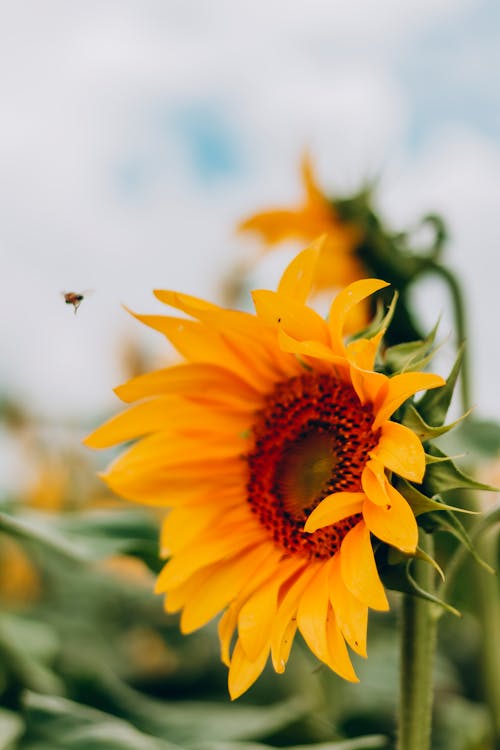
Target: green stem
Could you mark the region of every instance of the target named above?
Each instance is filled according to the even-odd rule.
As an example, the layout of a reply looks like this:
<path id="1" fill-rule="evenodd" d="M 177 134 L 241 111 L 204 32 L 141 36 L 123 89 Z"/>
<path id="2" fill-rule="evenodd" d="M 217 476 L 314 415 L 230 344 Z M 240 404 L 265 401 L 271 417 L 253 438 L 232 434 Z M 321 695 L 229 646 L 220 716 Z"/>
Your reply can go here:
<path id="1" fill-rule="evenodd" d="M 423 268 L 424 272 L 434 273 L 442 278 L 447 285 L 451 296 L 456 333 L 457 343 L 457 348 L 461 346 L 467 339 L 467 332 L 464 299 L 460 283 L 456 276 L 447 268 L 431 260 Z M 470 365 L 470 360 L 468 347 L 465 347 L 463 355 L 460 377 L 461 387 L 461 400 L 464 413 L 471 407 Z"/>
<path id="2" fill-rule="evenodd" d="M 500 651 L 498 647 L 498 639 L 500 631 L 500 598 L 498 592 L 498 577 L 490 574 L 478 565 L 474 565 L 472 570 L 476 599 L 477 616 L 482 630 L 481 645 L 481 654 L 483 685 L 485 696 L 489 709 L 494 736 L 495 748 L 500 750 Z M 493 529 L 480 536 L 476 548 L 481 558 L 496 567 L 498 550 L 498 529 Z"/>
<path id="3" fill-rule="evenodd" d="M 500 602 L 498 594 L 498 578 L 492 575 L 479 566 L 475 564 L 472 569 L 476 600 L 477 617 L 482 631 L 481 648 L 482 675 L 485 698 L 488 705 L 494 734 L 495 749 L 500 750 L 500 654 L 497 645 L 500 628 Z M 451 271 L 437 263 L 430 262 L 428 269 L 440 275 L 447 283 L 452 299 L 458 341 L 460 345 L 466 338 L 465 312 L 462 292 L 459 282 Z M 498 565 L 498 533 L 492 530 L 478 538 L 476 549 L 480 557 L 494 569 Z M 467 411 L 471 405 L 470 374 L 470 360 L 468 347 L 465 347 L 461 373 L 461 399 L 463 412 Z M 473 500 L 474 508 L 480 510 L 479 502 Z"/>
<path id="4" fill-rule="evenodd" d="M 400 686 L 400 699 L 398 721 L 398 750 L 429 750 L 431 734 L 433 694 L 433 681 L 432 677 L 434 657 L 436 645 L 437 623 L 438 616 L 436 606 L 427 600 L 410 595 L 404 594 L 402 604 Z M 415 560 L 413 569 L 415 578 L 419 586 L 431 593 L 434 592 L 434 571 L 431 565 L 421 560 Z M 431 536 L 422 534 L 421 546 L 431 557 L 433 552 L 433 541 Z"/>

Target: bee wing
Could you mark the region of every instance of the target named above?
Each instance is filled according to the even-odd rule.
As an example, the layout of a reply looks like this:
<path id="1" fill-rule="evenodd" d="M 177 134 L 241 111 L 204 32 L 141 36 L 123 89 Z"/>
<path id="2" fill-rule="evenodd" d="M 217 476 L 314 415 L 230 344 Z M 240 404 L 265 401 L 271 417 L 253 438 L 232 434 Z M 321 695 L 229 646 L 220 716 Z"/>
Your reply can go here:
<path id="1" fill-rule="evenodd" d="M 86 297 L 94 293 L 95 290 L 92 288 L 90 289 L 86 289 L 81 292 L 78 293 L 82 295 L 82 296 Z"/>

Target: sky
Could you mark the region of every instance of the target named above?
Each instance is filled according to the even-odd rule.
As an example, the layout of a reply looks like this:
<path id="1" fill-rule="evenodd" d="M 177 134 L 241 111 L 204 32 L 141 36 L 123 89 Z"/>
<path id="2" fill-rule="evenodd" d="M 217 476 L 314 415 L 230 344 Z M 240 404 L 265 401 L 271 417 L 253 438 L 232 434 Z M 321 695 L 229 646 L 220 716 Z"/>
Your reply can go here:
<path id="1" fill-rule="evenodd" d="M 230 266 L 256 249 L 234 231 L 240 218 L 264 206 L 293 204 L 300 196 L 298 164 L 304 148 L 312 153 L 322 185 L 332 194 L 346 194 L 376 175 L 379 183 L 378 206 L 394 228 L 409 227 L 428 211 L 442 212 L 451 230 L 447 259 L 460 272 L 468 300 L 476 406 L 482 415 L 500 417 L 500 400 L 495 373 L 500 366 L 500 338 L 493 332 L 500 317 L 499 274 L 500 210 L 500 6 L 493 0 L 276 0 L 261 3 L 244 0 L 44 0 L 0 2 L 0 249 L 2 272 L 0 276 L 0 379 L 2 390 L 42 415 L 83 418 L 119 408 L 111 389 L 121 381 L 120 351 L 125 340 L 136 340 L 160 359 L 165 348 L 161 338 L 128 315 L 122 305 L 144 313 L 164 310 L 151 294 L 153 288 L 171 288 L 216 299 L 221 279 Z M 430 284 L 421 294 L 422 314 L 431 326 L 446 306 L 443 289 Z M 62 299 L 61 291 L 93 289 L 75 316 Z M 276 278 L 282 255 L 264 269 Z"/>

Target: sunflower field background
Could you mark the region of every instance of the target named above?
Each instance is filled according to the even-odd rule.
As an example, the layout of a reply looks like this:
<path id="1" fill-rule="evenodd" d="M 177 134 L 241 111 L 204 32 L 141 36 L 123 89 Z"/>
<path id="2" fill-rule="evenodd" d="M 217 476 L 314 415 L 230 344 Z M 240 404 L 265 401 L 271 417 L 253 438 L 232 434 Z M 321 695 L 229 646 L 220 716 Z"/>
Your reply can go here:
<path id="1" fill-rule="evenodd" d="M 500 98 L 497 77 L 500 60 L 500 12 L 493 0 L 309 2 L 136 1 L 74 2 L 29 0 L 0 5 L 1 75 L 0 162 L 1 342 L 0 389 L 0 750 L 256 750 L 275 747 L 344 750 L 396 747 L 401 593 L 388 590 L 390 612 L 370 612 L 367 660 L 352 655 L 360 684 L 347 683 L 319 662 L 297 637 L 284 675 L 269 668 L 243 696 L 231 702 L 217 638 L 217 620 L 189 635 L 179 633 L 179 615 L 167 613 L 153 587 L 164 563 L 159 556 L 159 531 L 165 509 L 140 506 L 113 493 L 98 475 L 121 453 L 115 447 L 96 453 L 83 445 L 83 438 L 122 409 L 111 389 L 144 373 L 178 363 L 175 352 L 156 331 L 141 325 L 127 312 L 165 314 L 152 289 L 174 289 L 248 312 L 251 289 L 275 289 L 288 262 L 319 235 L 334 233 L 335 272 L 316 291 L 322 313 L 335 290 L 369 274 L 361 268 L 374 245 L 400 294 L 402 337 L 425 338 L 438 322 L 437 351 L 429 371 L 448 376 L 455 360 L 457 342 L 465 330 L 473 413 L 439 443 L 464 471 L 490 486 L 500 486 L 499 297 Z M 499 654 L 499 582 L 465 554 L 450 575 L 444 599 L 462 614 L 441 617 L 434 673 L 433 750 L 496 750 L 500 745 L 500 675 L 490 668 Z M 465 326 L 460 333 L 444 277 L 428 275 L 413 289 L 414 259 L 436 252 L 463 288 Z M 484 491 L 474 501 L 492 522 L 477 552 L 498 568 L 495 525 L 498 494 Z M 457 555 L 457 539 L 438 532 L 435 556 L 442 568 Z M 445 496 L 454 505 L 469 506 L 470 495 L 460 491 Z M 66 305 L 62 291 L 84 295 L 78 310 Z M 385 263 L 395 247 L 409 260 L 396 267 Z M 462 415 L 459 380 L 449 419 Z M 473 516 L 460 519 L 474 537 Z"/>

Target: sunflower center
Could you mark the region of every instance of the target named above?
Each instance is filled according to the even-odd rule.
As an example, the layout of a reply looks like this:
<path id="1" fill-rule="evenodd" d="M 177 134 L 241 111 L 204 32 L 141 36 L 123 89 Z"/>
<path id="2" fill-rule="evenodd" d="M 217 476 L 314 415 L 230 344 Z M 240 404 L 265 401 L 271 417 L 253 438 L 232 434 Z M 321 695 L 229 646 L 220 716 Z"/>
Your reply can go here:
<path id="1" fill-rule="evenodd" d="M 286 552 L 317 558 L 329 558 L 339 547 L 344 535 L 360 520 L 358 515 L 347 518 L 336 524 L 309 534 L 302 531 L 305 521 L 310 513 L 323 498 L 337 491 L 361 491 L 361 475 L 370 452 L 378 443 L 379 433 L 372 431 L 373 413 L 370 405 L 362 406 L 352 386 L 328 374 L 310 373 L 281 383 L 268 395 L 264 408 L 257 413 L 253 428 L 253 448 L 247 457 L 249 469 L 248 501 L 253 511 L 275 540 Z"/>

